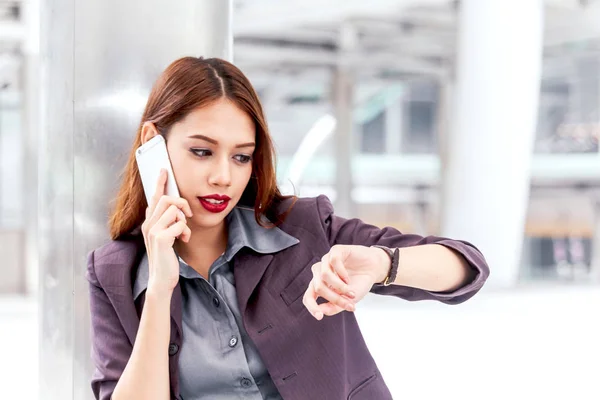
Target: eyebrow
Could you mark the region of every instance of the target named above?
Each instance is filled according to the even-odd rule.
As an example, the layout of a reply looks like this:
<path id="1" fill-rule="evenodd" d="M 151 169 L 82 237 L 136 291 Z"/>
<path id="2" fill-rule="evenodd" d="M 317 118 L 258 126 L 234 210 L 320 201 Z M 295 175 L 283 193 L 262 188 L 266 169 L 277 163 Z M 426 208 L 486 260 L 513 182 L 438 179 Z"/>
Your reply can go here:
<path id="1" fill-rule="evenodd" d="M 198 139 L 206 141 L 215 145 L 218 145 L 218 141 L 206 136 L 198 134 L 197 134 L 189 136 L 189 138 L 191 138 Z M 253 142 L 249 142 L 247 143 L 239 144 L 234 147 L 236 148 L 255 147 L 255 143 Z"/>

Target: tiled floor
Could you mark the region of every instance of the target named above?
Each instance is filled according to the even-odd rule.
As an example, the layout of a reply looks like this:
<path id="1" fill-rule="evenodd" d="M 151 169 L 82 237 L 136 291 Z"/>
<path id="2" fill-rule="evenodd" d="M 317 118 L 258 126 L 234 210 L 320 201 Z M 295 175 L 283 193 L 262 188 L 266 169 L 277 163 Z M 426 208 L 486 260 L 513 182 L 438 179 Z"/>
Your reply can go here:
<path id="1" fill-rule="evenodd" d="M 600 287 L 545 287 L 520 289 L 503 292 L 485 292 L 461 306 L 447 306 L 435 303 L 407 303 L 391 298 L 369 297 L 359 305 L 358 316 L 366 339 L 395 398 L 417 400 L 459 399 L 464 400 L 527 399 L 600 400 Z M 27 299 L 0 298 L 0 398 L 37 399 L 37 320 L 35 302 Z"/>

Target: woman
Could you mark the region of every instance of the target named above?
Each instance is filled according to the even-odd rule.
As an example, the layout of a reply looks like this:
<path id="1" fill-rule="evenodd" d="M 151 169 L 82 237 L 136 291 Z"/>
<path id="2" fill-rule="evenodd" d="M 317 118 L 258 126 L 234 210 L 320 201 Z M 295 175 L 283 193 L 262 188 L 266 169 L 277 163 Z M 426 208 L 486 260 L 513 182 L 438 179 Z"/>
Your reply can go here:
<path id="1" fill-rule="evenodd" d="M 110 222 L 111 242 L 89 254 L 88 267 L 91 297 L 93 356 L 96 368 L 91 385 L 98 399 L 289 399 L 392 399 L 364 342 L 353 313 L 356 305 L 369 291 L 410 300 L 435 299 L 452 305 L 467 300 L 481 288 L 489 273 L 482 254 L 469 243 L 440 238 L 402 234 L 393 228 L 378 229 L 359 220 L 346 220 L 335 215 L 329 199 L 282 197 L 276 185 L 273 147 L 259 100 L 247 78 L 233 65 L 223 60 L 185 57 L 172 63 L 161 75 L 150 94 L 132 150 Z M 135 149 L 156 135 L 164 135 L 181 199 L 164 195 L 167 176 L 164 170 L 151 203 L 147 204 L 135 161 Z"/>

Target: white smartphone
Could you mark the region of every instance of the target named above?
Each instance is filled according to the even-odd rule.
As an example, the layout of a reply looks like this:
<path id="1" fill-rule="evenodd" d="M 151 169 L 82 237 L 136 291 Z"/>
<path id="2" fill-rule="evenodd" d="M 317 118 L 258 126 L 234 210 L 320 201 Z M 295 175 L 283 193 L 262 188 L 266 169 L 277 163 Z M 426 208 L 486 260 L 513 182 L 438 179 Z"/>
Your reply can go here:
<path id="1" fill-rule="evenodd" d="M 136 159 L 146 198 L 149 205 L 155 192 L 160 174 L 161 169 L 166 169 L 168 174 L 166 189 L 166 195 L 174 197 L 180 197 L 166 147 L 166 143 L 162 135 L 157 135 L 136 150 Z"/>

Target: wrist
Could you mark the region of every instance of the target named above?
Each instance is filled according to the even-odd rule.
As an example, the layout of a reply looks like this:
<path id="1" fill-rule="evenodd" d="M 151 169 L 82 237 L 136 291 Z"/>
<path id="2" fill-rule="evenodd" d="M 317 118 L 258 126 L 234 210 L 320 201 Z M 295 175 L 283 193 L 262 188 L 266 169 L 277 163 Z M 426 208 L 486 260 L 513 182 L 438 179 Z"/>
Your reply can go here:
<path id="1" fill-rule="evenodd" d="M 374 253 L 376 255 L 375 262 L 375 267 L 374 269 L 376 272 L 374 279 L 376 284 L 383 284 L 390 272 L 392 262 L 389 256 L 385 250 L 381 248 L 377 247 L 373 247 Z"/>
<path id="2" fill-rule="evenodd" d="M 146 299 L 150 298 L 158 300 L 162 300 L 165 299 L 170 301 L 174 290 L 174 288 L 168 285 L 160 284 L 152 282 L 148 282 L 146 293 Z"/>

